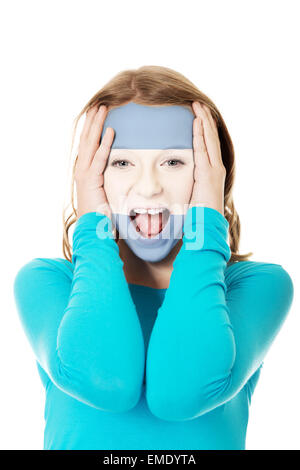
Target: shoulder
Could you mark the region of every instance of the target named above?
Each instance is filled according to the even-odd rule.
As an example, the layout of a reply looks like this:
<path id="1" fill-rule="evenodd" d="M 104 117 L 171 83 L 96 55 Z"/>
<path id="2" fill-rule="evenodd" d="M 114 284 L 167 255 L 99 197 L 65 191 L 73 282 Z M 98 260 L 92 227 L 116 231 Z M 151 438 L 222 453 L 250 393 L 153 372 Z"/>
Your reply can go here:
<path id="1" fill-rule="evenodd" d="M 283 266 L 279 264 L 263 262 L 253 261 L 241 261 L 234 263 L 228 264 L 225 270 L 225 278 L 228 285 L 229 285 L 240 280 L 248 278 L 248 279 L 267 280 L 278 282 L 290 287 L 293 288 L 293 282 L 291 276 Z"/>
<path id="2" fill-rule="evenodd" d="M 285 302 L 287 309 L 292 302 L 294 294 L 294 286 L 291 276 L 283 266 L 279 264 L 254 261 L 242 261 L 227 265 L 225 272 L 225 281 L 227 289 L 231 291 L 239 290 L 243 292 L 255 295 L 255 300 L 257 301 L 262 298 L 271 299 L 275 302 Z"/>
<path id="3" fill-rule="evenodd" d="M 69 279 L 73 279 L 73 264 L 67 260 L 63 258 L 34 258 L 21 266 L 21 267 L 17 272 L 15 276 L 14 283 L 15 287 L 18 283 L 25 282 L 29 282 L 31 279 L 36 281 L 36 280 L 45 278 L 45 276 L 59 275 L 65 277 Z"/>

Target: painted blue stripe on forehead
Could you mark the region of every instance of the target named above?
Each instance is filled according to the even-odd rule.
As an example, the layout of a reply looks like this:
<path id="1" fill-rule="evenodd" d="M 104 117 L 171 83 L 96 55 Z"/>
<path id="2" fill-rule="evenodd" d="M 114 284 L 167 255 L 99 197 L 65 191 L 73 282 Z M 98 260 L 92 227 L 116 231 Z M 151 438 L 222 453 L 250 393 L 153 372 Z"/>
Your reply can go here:
<path id="1" fill-rule="evenodd" d="M 107 127 L 112 127 L 115 132 L 115 137 L 111 149 L 159 149 L 163 150 L 168 149 L 193 149 L 193 121 L 195 117 L 192 111 L 183 106 L 178 105 L 160 106 L 150 106 L 142 105 L 132 102 L 126 104 L 108 111 L 104 124 L 101 139 Z"/>

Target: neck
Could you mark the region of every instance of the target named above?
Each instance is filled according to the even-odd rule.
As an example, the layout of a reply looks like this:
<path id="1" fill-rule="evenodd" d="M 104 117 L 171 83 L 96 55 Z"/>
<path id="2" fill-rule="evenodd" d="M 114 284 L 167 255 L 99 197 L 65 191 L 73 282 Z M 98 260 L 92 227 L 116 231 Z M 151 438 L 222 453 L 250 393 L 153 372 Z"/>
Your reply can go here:
<path id="1" fill-rule="evenodd" d="M 168 288 L 171 275 L 173 268 L 173 263 L 182 245 L 182 240 L 179 240 L 168 255 L 161 261 L 154 263 L 145 261 L 135 255 L 123 239 L 119 239 L 117 243 L 119 248 L 119 253 L 123 263 L 123 269 L 127 282 L 133 284 L 145 285 L 146 286 L 158 289 L 164 289 Z"/>

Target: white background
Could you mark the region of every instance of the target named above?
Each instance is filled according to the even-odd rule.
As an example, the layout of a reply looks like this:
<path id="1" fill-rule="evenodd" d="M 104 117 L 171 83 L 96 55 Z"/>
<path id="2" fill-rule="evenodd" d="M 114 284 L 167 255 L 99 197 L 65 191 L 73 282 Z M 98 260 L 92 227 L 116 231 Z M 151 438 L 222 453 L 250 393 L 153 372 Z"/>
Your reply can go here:
<path id="1" fill-rule="evenodd" d="M 293 304 L 288 317 L 268 354 L 252 401 L 247 438 L 247 449 L 300 449 L 299 360 L 299 301 L 297 297 L 299 280 L 299 89 L 299 17 L 297 13 L 298 1 L 250 1 L 129 1 L 10 1 L 2 5 L 0 25 L 1 57 L 1 261 L 2 266 L 1 295 L 1 434 L 0 445 L 2 449 L 42 449 L 44 394 L 31 349 L 22 329 L 14 302 L 12 287 L 14 276 L 23 264 L 36 257 L 62 257 L 62 207 L 69 194 L 70 171 L 69 158 L 73 120 L 91 96 L 119 71 L 146 65 L 163 65 L 181 72 L 214 101 L 224 118 L 235 147 L 237 171 L 234 199 L 242 224 L 241 253 L 254 252 L 252 260 L 282 264 L 293 279 L 295 292 Z"/>

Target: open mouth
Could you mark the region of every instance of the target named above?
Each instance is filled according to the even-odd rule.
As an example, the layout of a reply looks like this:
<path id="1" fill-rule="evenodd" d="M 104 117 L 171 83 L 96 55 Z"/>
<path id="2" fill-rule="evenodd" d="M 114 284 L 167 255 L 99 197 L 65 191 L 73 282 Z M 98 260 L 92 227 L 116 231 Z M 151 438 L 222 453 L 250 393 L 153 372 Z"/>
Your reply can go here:
<path id="1" fill-rule="evenodd" d="M 130 212 L 130 218 L 134 226 L 136 231 L 140 233 L 143 237 L 148 238 L 155 236 L 163 230 L 167 223 L 171 212 L 167 209 L 163 209 L 163 211 L 156 214 L 151 214 L 147 213 L 143 214 L 136 213 L 133 211 Z"/>

